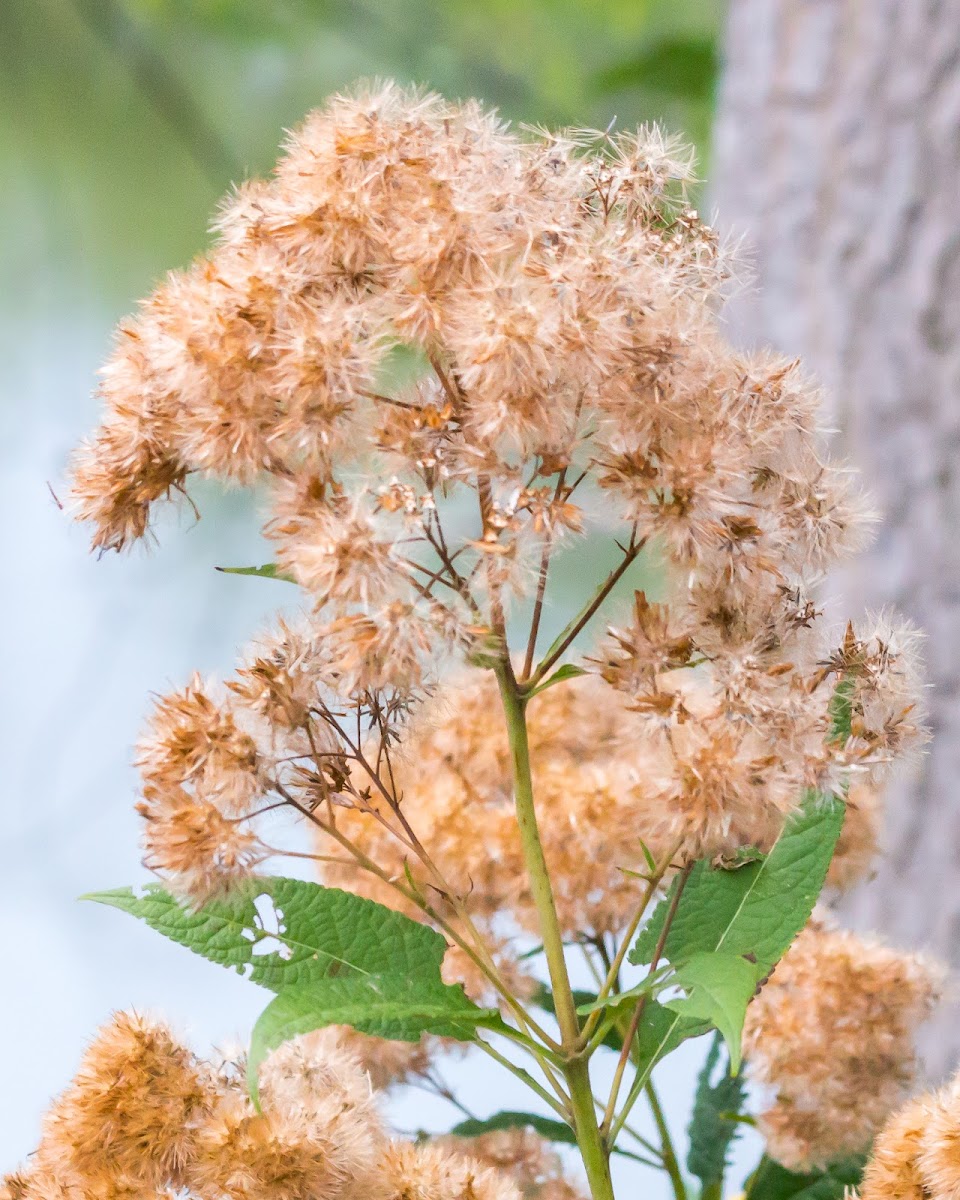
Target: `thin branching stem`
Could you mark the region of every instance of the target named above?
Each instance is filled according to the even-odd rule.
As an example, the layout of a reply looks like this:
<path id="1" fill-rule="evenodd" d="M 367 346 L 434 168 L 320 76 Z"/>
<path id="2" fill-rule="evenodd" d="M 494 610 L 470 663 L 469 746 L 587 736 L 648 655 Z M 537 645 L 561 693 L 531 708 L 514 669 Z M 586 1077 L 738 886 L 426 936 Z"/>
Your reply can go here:
<path id="1" fill-rule="evenodd" d="M 475 1043 L 478 1048 L 500 1064 L 528 1086 L 566 1122 L 572 1125 L 572 1118 L 569 1106 L 569 1097 L 555 1098 L 527 1071 L 499 1052 L 490 1043 L 478 1038 Z"/>
<path id="2" fill-rule="evenodd" d="M 633 1081 L 629 1092 L 620 1112 L 610 1125 L 608 1135 L 608 1141 L 613 1143 L 650 1077 L 654 1063 L 652 1061 L 639 1070 Z M 656 969 L 679 903 L 679 899 L 693 866 L 691 862 L 678 877 L 678 884 L 662 930 L 660 935 L 650 969 L 650 975 Z M 641 997 L 631 1021 L 632 1032 L 629 1043 L 631 1045 L 643 1013 L 646 1001 L 646 992 Z"/>
<path id="3" fill-rule="evenodd" d="M 649 905 L 673 859 L 684 843 L 680 838 L 647 881 L 647 885 L 622 939 L 614 958 L 608 965 L 607 975 L 598 994 L 598 1002 L 604 1000 L 616 988 L 621 968 L 635 934 L 648 909 Z M 603 1014 L 598 1009 L 588 1020 L 584 1029 L 584 1037 L 590 1037 Z"/>
<path id="4" fill-rule="evenodd" d="M 526 1048 L 531 1051 L 552 1083 L 556 1080 L 547 1057 L 556 1054 L 561 1048 L 530 1015 L 509 988 L 486 949 L 485 945 L 480 941 L 481 952 L 473 946 L 420 894 L 413 888 L 392 877 L 372 860 L 332 822 L 325 822 L 303 805 L 279 783 L 275 783 L 275 788 L 296 811 L 339 844 L 363 870 L 374 875 L 422 911 L 468 956 L 507 1004 L 522 1030 L 526 1029 L 528 1034 L 521 1033 Z M 471 923 L 469 930 L 473 936 L 479 939 L 479 935 Z M 530 1035 L 535 1036 L 541 1044 L 536 1043 Z"/>
<path id="5" fill-rule="evenodd" d="M 544 676 L 562 657 L 570 646 L 588 624 L 646 545 L 646 539 L 636 540 L 635 530 L 623 552 L 623 559 L 601 584 L 593 597 L 588 603 L 565 629 L 536 669 L 524 683 L 524 691 L 529 695 Z"/>
<path id="6" fill-rule="evenodd" d="M 612 1126 L 621 1084 L 626 1066 L 632 1053 L 633 1045 L 645 1008 L 649 992 L 645 991 L 640 996 L 635 1006 L 624 1036 L 623 1045 L 614 1076 L 602 1126 L 605 1133 L 609 1133 Z M 692 862 L 680 872 L 650 964 L 648 974 L 648 979 L 657 970 L 661 956 L 687 880 L 692 869 Z"/>
<path id="7" fill-rule="evenodd" d="M 526 680 L 531 674 L 544 605 L 550 561 L 554 545 L 552 526 L 547 528 L 545 535 L 538 575 L 538 581 L 526 651 L 520 680 Z M 559 473 L 552 502 L 556 505 L 564 491 L 569 464 L 567 462 Z M 579 420 L 583 399 L 581 393 L 573 420 L 574 435 Z"/>
<path id="8" fill-rule="evenodd" d="M 661 1142 L 661 1155 L 664 1169 L 670 1178 L 675 1200 L 687 1200 L 687 1191 L 680 1168 L 677 1155 L 666 1119 L 652 1080 L 648 1079 L 644 1087 L 647 1098 Z"/>

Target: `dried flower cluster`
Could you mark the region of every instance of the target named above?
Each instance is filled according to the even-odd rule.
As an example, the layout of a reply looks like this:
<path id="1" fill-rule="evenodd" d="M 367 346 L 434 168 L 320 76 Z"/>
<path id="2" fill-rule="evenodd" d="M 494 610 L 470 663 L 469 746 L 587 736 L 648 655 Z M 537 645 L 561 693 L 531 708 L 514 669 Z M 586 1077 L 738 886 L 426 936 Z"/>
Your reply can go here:
<path id="1" fill-rule="evenodd" d="M 877 1132 L 906 1094 L 915 1072 L 914 1034 L 939 997 L 942 975 L 940 968 L 916 954 L 904 954 L 814 920 L 798 937 L 748 1010 L 744 1041 L 754 1077 L 772 1091 L 772 1101 L 758 1119 L 770 1155 L 793 1170 L 809 1170 L 866 1150 Z"/>
<path id="2" fill-rule="evenodd" d="M 860 1190 L 861 1200 L 932 1200 L 954 1196 L 960 1192 L 960 1079 L 956 1078 L 939 1092 L 916 1097 L 892 1116 L 876 1139 Z"/>
<path id="3" fill-rule="evenodd" d="M 562 750 L 539 766 L 544 789 L 561 789 L 578 772 L 563 821 L 592 836 L 600 812 L 623 830 L 627 811 L 648 843 L 706 856 L 770 837 L 808 789 L 835 790 L 852 775 L 874 777 L 917 739 L 913 636 L 882 622 L 831 640 L 807 594 L 825 566 L 863 543 L 866 516 L 846 470 L 826 462 L 815 431 L 817 395 L 793 363 L 739 354 L 721 341 L 715 313 L 729 269 L 714 232 L 683 204 L 689 157 L 657 135 L 516 135 L 475 104 L 457 105 L 390 86 L 331 101 L 290 138 L 273 179 L 244 187 L 221 211 L 217 248 L 185 273 L 173 275 L 123 328 L 104 376 L 105 423 L 76 460 L 73 493 L 99 547 L 120 548 L 146 531 L 151 505 L 197 473 L 269 485 L 278 564 L 310 594 L 312 613 L 256 650 L 223 703 L 195 684 L 160 702 L 141 754 L 149 860 L 198 902 L 257 867 L 266 851 L 240 819 L 278 792 L 306 811 L 368 785 L 346 779 L 372 729 L 374 774 L 382 774 L 387 745 L 452 648 L 476 662 L 503 652 L 505 607 L 535 587 L 538 625 L 550 552 L 584 530 L 623 526 L 620 577 L 652 539 L 670 564 L 667 599 L 653 604 L 643 594 L 587 666 L 608 686 L 595 706 L 629 710 L 621 776 L 584 729 L 596 770 Z M 602 930 L 617 924 L 617 887 L 599 901 L 599 879 L 583 906 L 570 922 Z M 494 829 L 504 773 L 469 780 L 490 823 L 482 836 L 512 852 Z M 596 833 L 626 867 L 637 865 L 637 846 L 611 828 Z M 839 736 L 831 707 L 841 680 L 848 717 Z M 395 386 L 400 351 L 416 365 L 409 387 Z M 446 792 L 428 820 L 439 828 L 457 804 Z M 482 740 L 491 720 L 482 703 L 466 702 Z"/>
<path id="4" fill-rule="evenodd" d="M 562 1178 L 557 1162 L 536 1135 L 521 1130 L 503 1140 L 483 1138 L 461 1139 L 424 1146 L 390 1140 L 383 1130 L 369 1076 L 335 1031 L 326 1030 L 287 1044 L 266 1062 L 263 1072 L 263 1112 L 253 1110 L 236 1062 L 216 1064 L 199 1060 L 164 1026 L 132 1014 L 119 1014 L 101 1030 L 87 1052 L 74 1081 L 47 1113 L 40 1145 L 25 1168 L 0 1182 L 3 1200 L 133 1200 L 143 1196 L 254 1200 L 492 1200 L 577 1200 L 578 1192 Z"/>
<path id="5" fill-rule="evenodd" d="M 817 428 L 818 393 L 794 362 L 730 348 L 717 319 L 731 267 L 716 235 L 687 204 L 690 155 L 651 129 L 632 134 L 513 132 L 483 108 L 386 86 L 334 98 L 289 138 L 272 179 L 245 185 L 222 206 L 211 253 L 161 285 L 122 328 L 102 380 L 104 423 L 74 461 L 73 496 L 100 549 L 121 549 L 147 533 L 153 507 L 199 474 L 264 488 L 277 571 L 301 586 L 307 610 L 254 643 L 222 686 L 196 679 L 158 701 L 138 749 L 147 863 L 192 907 L 228 892 L 284 850 L 267 840 L 265 815 L 281 808 L 308 825 L 323 876 L 440 927 L 452 946 L 444 968 L 473 994 L 520 999 L 533 984 L 513 945 L 518 933 L 543 934 L 544 900 L 533 884 L 516 812 L 518 756 L 527 756 L 560 942 L 578 943 L 616 976 L 643 874 L 660 864 L 650 891 L 672 871 L 749 846 L 767 848 L 810 794 L 843 795 L 848 815 L 828 881 L 845 888 L 868 872 L 876 847 L 880 791 L 891 768 L 923 742 L 916 633 L 884 616 L 830 630 L 810 596 L 827 568 L 863 545 L 871 518 L 848 469 L 827 459 Z M 82 1177 L 86 1139 L 118 1131 L 110 1188 L 185 1188 L 200 1195 L 346 1196 L 374 1175 L 402 1200 L 507 1197 L 513 1189 L 443 1149 L 382 1144 L 368 1100 L 350 1091 L 350 1133 L 304 1107 L 273 1073 L 277 1111 L 257 1116 L 238 1093 L 184 1055 L 156 1130 L 110 1123 L 91 1098 L 111 1041 L 167 1036 L 128 1021 L 96 1045 L 87 1074 L 53 1114 L 35 1172 L 66 1162 Z M 911 1034 L 937 990 L 925 963 L 814 925 L 803 934 L 749 1010 L 748 1043 L 754 1071 L 776 1094 L 762 1121 L 772 1154 L 787 1164 L 818 1164 L 865 1144 L 899 1100 L 912 1061 Z M 616 562 L 591 599 L 542 650 L 552 558 L 586 535 L 605 541 Z M 565 1200 L 573 1194 L 535 1140 L 510 1134 L 473 1147 L 478 1156 L 507 1166 L 526 1195 Z M 660 599 L 639 591 L 588 654 L 578 648 L 621 581 L 649 551 L 663 570 Z M 368 1055 L 379 1083 L 429 1074 L 430 1045 Z M 156 1142 L 151 1179 L 136 1175 L 133 1146 Z M 503 713 L 511 702 L 523 717 L 523 746 Z"/>
<path id="6" fill-rule="evenodd" d="M 583 1193 L 564 1175 L 559 1157 L 534 1131 L 524 1128 L 514 1128 L 494 1131 L 471 1138 L 448 1136 L 434 1139 L 434 1145 L 467 1155 L 485 1165 L 496 1169 L 511 1179 L 526 1200 L 581 1200 Z"/>

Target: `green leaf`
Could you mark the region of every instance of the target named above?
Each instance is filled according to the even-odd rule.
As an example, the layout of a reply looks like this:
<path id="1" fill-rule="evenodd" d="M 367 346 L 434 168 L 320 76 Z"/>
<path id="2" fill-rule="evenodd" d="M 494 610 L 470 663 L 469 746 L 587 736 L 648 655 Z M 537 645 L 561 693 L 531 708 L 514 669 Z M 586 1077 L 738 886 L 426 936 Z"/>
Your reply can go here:
<path id="1" fill-rule="evenodd" d="M 478 1025 L 500 1025 L 501 1019 L 497 1009 L 482 1009 L 469 1000 L 460 985 L 444 985 L 437 972 L 436 978 L 411 976 L 395 970 L 376 975 L 356 974 L 324 978 L 283 988 L 260 1015 L 253 1029 L 247 1067 L 248 1086 L 255 1104 L 258 1100 L 258 1068 L 268 1054 L 286 1041 L 329 1025 L 348 1025 L 361 1032 L 390 1040 L 417 1041 L 426 1031 L 467 1042 L 474 1039 Z"/>
<path id="2" fill-rule="evenodd" d="M 607 1010 L 611 1018 L 616 1020 L 624 1014 L 621 1010 L 630 1011 L 643 994 L 656 991 L 667 984 L 667 977 L 672 971 L 672 967 L 668 964 L 650 973 L 641 981 L 629 989 L 608 995 L 602 1001 L 594 995 L 578 1004 L 577 1011 L 578 1015 L 587 1015 L 598 1010 Z"/>
<path id="3" fill-rule="evenodd" d="M 475 1137 L 491 1131 L 518 1128 L 531 1128 L 545 1138 L 553 1142 L 576 1145 L 576 1135 L 570 1126 L 565 1123 L 535 1114 L 515 1111 L 501 1111 L 487 1118 L 465 1120 L 456 1125 L 450 1132 L 455 1135 L 465 1137 Z"/>
<path id="4" fill-rule="evenodd" d="M 866 1155 L 849 1157 L 832 1164 L 824 1170 L 801 1174 L 792 1172 L 765 1155 L 745 1185 L 745 1193 L 748 1200 L 843 1200 L 846 1190 L 859 1187 L 867 1159 Z"/>
<path id="5" fill-rule="evenodd" d="M 737 1135 L 739 1115 L 745 1098 L 745 1084 L 742 1074 L 723 1071 L 714 1084 L 713 1077 L 720 1058 L 721 1036 L 716 1034 L 699 1077 L 692 1115 L 688 1130 L 689 1146 L 687 1158 L 687 1167 L 691 1174 L 700 1179 L 703 1192 L 712 1187 L 718 1190 L 728 1166 L 729 1150 Z"/>
<path id="6" fill-rule="evenodd" d="M 641 87 L 681 99 L 696 101 L 708 101 L 712 96 L 718 71 L 718 56 L 714 39 L 686 37 L 673 37 L 660 40 L 641 53 L 595 76 L 594 83 L 602 93 Z"/>
<path id="7" fill-rule="evenodd" d="M 683 1041 L 703 1035 L 711 1030 L 709 1022 L 671 1011 L 655 1000 L 649 998 L 645 1004 L 636 1044 L 635 1061 L 638 1076 L 648 1076 L 656 1064 L 675 1050 Z"/>
<path id="8" fill-rule="evenodd" d="M 531 997 L 531 1001 L 555 1017 L 556 1012 L 553 994 L 547 984 L 539 983 L 537 988 Z M 573 997 L 576 1004 L 581 1007 L 597 1003 L 597 994 L 588 991 L 579 989 L 573 989 Z M 619 1051 L 622 1047 L 622 1039 L 616 1029 L 612 1028 L 605 1034 L 601 1044 L 612 1050 Z"/>
<path id="9" fill-rule="evenodd" d="M 582 676 L 588 673 L 585 669 L 574 664 L 565 664 L 529 693 L 530 698 L 557 684 L 569 679 Z"/>
<path id="10" fill-rule="evenodd" d="M 853 702 L 856 680 L 852 675 L 840 679 L 828 704 L 828 714 L 830 719 L 829 740 L 841 746 L 847 742 L 852 733 Z"/>
<path id="11" fill-rule="evenodd" d="M 280 571 L 275 563 L 268 563 L 260 566 L 240 567 L 223 567 L 219 566 L 215 568 L 219 572 L 233 575 L 246 576 L 252 576 L 278 580 L 296 584 L 296 580 L 290 575 Z"/>
<path id="12" fill-rule="evenodd" d="M 730 870 L 714 867 L 706 860 L 697 863 L 687 881 L 664 946 L 664 956 L 677 967 L 696 954 L 721 951 L 728 955 L 753 956 L 764 974 L 769 973 L 809 918 L 821 890 L 843 822 L 845 807 L 841 800 L 810 795 L 797 815 L 788 821 L 768 856 Z M 650 963 L 671 903 L 669 895 L 658 906 L 628 957 L 633 964 Z"/>
<path id="13" fill-rule="evenodd" d="M 652 852 L 644 840 L 640 837 L 639 841 L 647 866 L 651 873 L 657 871 L 657 862 Z"/>
<path id="14" fill-rule="evenodd" d="M 808 919 L 824 881 L 845 813 L 842 800 L 808 796 L 801 811 L 787 824 L 768 856 L 755 858 L 752 850 L 727 871 L 704 861 L 697 863 L 687 880 L 664 944 L 664 955 L 676 970 L 675 979 L 689 994 L 662 1004 L 648 996 L 639 1028 L 634 1088 L 640 1088 L 658 1063 L 686 1039 L 702 1035 L 713 1026 L 719 1029 L 730 1046 L 733 1069 L 738 1069 L 743 1016 L 759 980 L 770 971 Z M 629 960 L 638 966 L 651 963 L 679 882 L 675 880 L 671 893 L 659 905 L 631 951 Z"/>
<path id="15" fill-rule="evenodd" d="M 687 996 L 666 1001 L 664 1007 L 685 1017 L 708 1021 L 722 1034 L 729 1050 L 732 1073 L 738 1072 L 741 1064 L 741 1037 L 747 1007 L 762 974 L 756 963 L 736 954 L 712 952 L 698 952 L 676 969 L 675 981 L 687 991 Z"/>
<path id="16" fill-rule="evenodd" d="M 563 1122 L 531 1113 L 515 1111 L 502 1111 L 485 1118 L 464 1120 L 451 1129 L 451 1134 L 463 1137 L 476 1137 L 488 1132 L 517 1128 L 531 1128 L 542 1137 L 554 1143 L 577 1145 L 576 1135 L 571 1127 Z M 613 1146 L 610 1153 L 644 1162 L 648 1161 L 624 1149 Z"/>
<path id="17" fill-rule="evenodd" d="M 212 902 L 193 912 L 158 885 L 148 885 L 139 897 L 129 888 L 91 894 L 85 898 L 116 907 L 139 918 L 171 940 L 220 965 L 231 967 L 270 990 L 349 973 L 364 975 L 403 974 L 413 977 L 438 976 L 447 945 L 443 936 L 426 925 L 375 902 L 341 890 L 306 881 L 279 877 L 263 877 L 224 899 Z"/>
<path id="18" fill-rule="evenodd" d="M 252 1093 L 256 1098 L 256 1072 L 263 1055 L 287 1038 L 330 1024 L 348 1024 L 361 1031 L 399 1040 L 415 1040 L 428 1031 L 463 1040 L 473 1039 L 477 1025 L 503 1026 L 498 1012 L 474 1006 L 460 987 L 443 984 L 440 971 L 447 945 L 444 937 L 427 926 L 375 902 L 344 891 L 301 880 L 271 877 L 256 880 L 227 899 L 209 903 L 196 912 L 186 909 L 164 889 L 151 884 L 139 897 L 129 888 L 86 897 L 133 914 L 170 939 L 221 965 L 233 967 L 278 994 L 256 1023 L 249 1061 Z"/>

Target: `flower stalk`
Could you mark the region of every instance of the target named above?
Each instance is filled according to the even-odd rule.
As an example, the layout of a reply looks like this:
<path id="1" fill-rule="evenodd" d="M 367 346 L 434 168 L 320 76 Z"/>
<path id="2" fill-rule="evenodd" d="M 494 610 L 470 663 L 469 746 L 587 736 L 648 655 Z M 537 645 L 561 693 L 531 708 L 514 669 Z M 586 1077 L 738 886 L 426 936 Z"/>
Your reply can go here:
<path id="1" fill-rule="evenodd" d="M 540 933 L 553 991 L 556 1016 L 566 1057 L 563 1072 L 569 1091 L 574 1128 L 593 1200 L 614 1200 L 607 1147 L 598 1124 L 589 1072 L 589 1059 L 584 1053 L 581 1034 L 548 867 L 544 854 L 537 821 L 525 710 L 526 702 L 522 697 L 509 659 L 504 655 L 495 669 L 507 725 L 512 759 L 516 812 L 530 885 L 540 920 Z"/>
<path id="2" fill-rule="evenodd" d="M 147 534 L 155 507 L 206 477 L 262 489 L 274 563 L 239 571 L 297 583 L 304 609 L 258 638 L 222 685 L 198 677 L 158 698 L 137 751 L 144 860 L 168 890 L 106 899 L 146 918 L 150 904 L 165 904 L 178 940 L 217 962 L 247 963 L 278 992 L 257 1023 L 249 1065 L 266 1103 L 258 1112 L 233 1074 L 197 1063 L 164 1029 L 119 1020 L 47 1125 L 32 1182 L 13 1182 L 1 1196 L 185 1194 L 253 1200 L 346 1200 L 340 1182 L 377 1194 L 457 1200 L 581 1200 L 522 1113 L 504 1112 L 456 1152 L 381 1138 L 365 1077 L 376 1088 L 431 1078 L 431 1058 L 454 1041 L 477 1044 L 574 1131 L 592 1200 L 614 1200 L 609 1159 L 629 1133 L 686 1200 L 684 1177 L 650 1077 L 661 1057 L 638 1054 L 645 1017 L 667 1022 L 658 1056 L 713 1021 L 775 1099 L 756 1118 L 771 1159 L 802 1172 L 861 1151 L 896 1105 L 913 1067 L 912 1035 L 939 987 L 928 963 L 820 926 L 811 909 L 824 882 L 843 888 L 867 874 L 877 845 L 882 787 L 894 763 L 923 742 L 916 632 L 885 617 L 826 631 L 810 595 L 824 574 L 863 543 L 870 514 L 846 465 L 833 463 L 818 436 L 819 391 L 794 362 L 728 345 L 718 316 L 733 269 L 721 240 L 687 203 L 692 157 L 660 132 L 522 132 L 481 107 L 384 84 L 332 99 L 290 134 L 271 178 L 244 184 L 223 204 L 210 253 L 165 280 L 123 326 L 102 377 L 103 424 L 73 460 L 72 499 L 98 550 L 123 549 Z M 586 536 L 616 564 L 577 613 L 564 608 L 555 560 Z M 628 954 L 671 872 L 676 879 L 640 998 L 624 1013 Z M 635 591 L 585 654 L 579 649 L 649 543 L 663 559 L 659 598 Z M 713 887 L 741 892 L 753 941 L 739 944 L 721 905 L 701 900 Z M 581 948 L 596 982 L 581 1022 L 565 954 Z M 264 877 L 262 865 L 283 855 L 316 863 L 322 882 Z M 287 897 L 276 923 L 287 957 L 269 948 L 253 899 Z M 296 818 L 311 844 L 286 850 L 265 826 L 277 808 Z M 625 1124 L 644 1093 L 661 1139 L 657 1150 Z M 593 1095 L 590 1069 L 601 1050 L 618 1054 L 609 1096 Z M 352 1082 L 331 1110 L 315 1101 L 326 1070 Z M 211 935 L 207 905 L 230 905 L 236 920 Z M 562 630 L 544 651 L 537 647 L 549 602 Z M 511 648 L 506 618 L 519 612 L 528 635 Z M 556 1014 L 549 1031 L 531 1012 L 530 997 Z M 702 1179 L 705 1200 L 723 1191 L 709 1164 Z M 709 1116 L 711 1057 L 696 1108 Z M 660 984 L 684 992 L 654 1014 Z M 802 854 L 776 854 L 785 836 L 804 840 Z M 776 931 L 762 955 L 752 949 L 766 924 Z M 687 1164 L 724 1162 L 723 1145 Z"/>

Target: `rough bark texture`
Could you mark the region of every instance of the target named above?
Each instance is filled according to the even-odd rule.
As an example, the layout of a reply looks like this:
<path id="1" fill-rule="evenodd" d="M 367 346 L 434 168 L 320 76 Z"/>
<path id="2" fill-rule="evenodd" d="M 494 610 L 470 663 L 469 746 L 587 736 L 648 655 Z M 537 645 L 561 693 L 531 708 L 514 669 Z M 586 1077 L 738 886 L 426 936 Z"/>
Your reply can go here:
<path id="1" fill-rule="evenodd" d="M 877 878 L 844 903 L 844 916 L 857 926 L 876 928 L 900 946 L 927 946 L 955 967 L 960 963 L 960 0 L 731 0 L 715 143 L 713 200 L 723 227 L 743 233 L 755 259 L 758 286 L 731 306 L 733 333 L 746 344 L 764 340 L 803 358 L 824 383 L 827 423 L 838 428 L 838 452 L 861 466 L 884 518 L 876 548 L 835 582 L 850 613 L 891 603 L 926 629 L 934 742 L 922 765 L 890 791 L 884 859 Z M 954 1069 L 960 1050 L 955 996 L 928 1031 L 924 1048 L 932 1076 Z"/>

